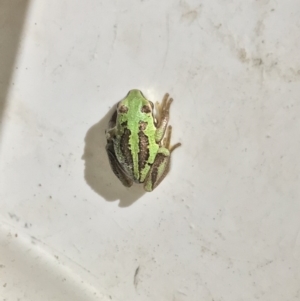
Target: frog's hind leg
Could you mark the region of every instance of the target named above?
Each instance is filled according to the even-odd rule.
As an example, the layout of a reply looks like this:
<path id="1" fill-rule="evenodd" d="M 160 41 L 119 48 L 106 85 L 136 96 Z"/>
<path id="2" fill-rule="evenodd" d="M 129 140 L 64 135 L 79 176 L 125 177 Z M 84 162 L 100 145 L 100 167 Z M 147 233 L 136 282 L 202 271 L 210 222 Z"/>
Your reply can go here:
<path id="1" fill-rule="evenodd" d="M 124 171 L 122 167 L 118 161 L 116 157 L 113 145 L 113 141 L 112 140 L 108 140 L 107 142 L 106 149 L 109 160 L 110 166 L 114 173 L 122 183 L 123 185 L 127 187 L 131 187 L 133 183 L 133 182 L 127 175 Z"/>
<path id="2" fill-rule="evenodd" d="M 163 140 L 162 146 L 159 148 L 155 160 L 150 169 L 144 183 L 144 189 L 149 192 L 153 190 L 157 187 L 167 174 L 169 172 L 170 166 L 170 162 L 171 154 L 173 150 L 181 145 L 181 143 L 177 143 L 171 147 L 170 144 L 172 130 L 172 126 L 168 126 L 166 136 Z"/>

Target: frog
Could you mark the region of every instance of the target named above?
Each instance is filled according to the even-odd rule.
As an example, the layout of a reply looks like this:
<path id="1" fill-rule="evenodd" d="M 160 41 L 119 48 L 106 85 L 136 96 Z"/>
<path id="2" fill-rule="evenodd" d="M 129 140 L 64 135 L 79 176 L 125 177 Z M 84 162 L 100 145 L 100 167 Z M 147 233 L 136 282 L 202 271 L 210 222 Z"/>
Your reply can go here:
<path id="1" fill-rule="evenodd" d="M 172 127 L 168 125 L 170 108 L 173 100 L 167 92 L 161 102 L 154 103 L 146 98 L 140 90 L 134 88 L 128 92 L 127 96 L 117 103 L 116 108 L 109 122 L 108 127 L 105 133 L 107 142 L 106 149 L 110 166 L 113 172 L 125 187 L 130 187 L 135 183 L 143 184 L 144 189 L 147 193 L 153 191 L 162 181 L 168 173 L 170 169 L 170 165 L 171 153 L 182 144 L 178 142 L 171 147 L 171 141 Z"/>

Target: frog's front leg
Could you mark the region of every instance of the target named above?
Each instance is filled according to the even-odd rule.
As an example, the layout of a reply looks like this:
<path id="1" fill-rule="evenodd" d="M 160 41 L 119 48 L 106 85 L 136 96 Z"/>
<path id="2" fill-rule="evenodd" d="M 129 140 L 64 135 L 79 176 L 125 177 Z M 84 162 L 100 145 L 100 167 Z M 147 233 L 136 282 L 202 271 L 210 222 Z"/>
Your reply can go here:
<path id="1" fill-rule="evenodd" d="M 167 93 L 166 93 L 160 105 L 157 101 L 155 105 L 156 109 L 156 115 L 157 123 L 156 127 L 157 127 L 155 138 L 157 143 L 161 141 L 164 136 L 167 126 L 169 120 L 169 116 L 170 106 L 173 101 L 173 98 L 169 98 L 169 94 Z"/>
<path id="2" fill-rule="evenodd" d="M 132 186 L 133 182 L 127 175 L 124 171 L 115 154 L 113 143 L 113 141 L 112 139 L 108 139 L 107 142 L 106 149 L 109 160 L 110 166 L 114 173 L 122 183 L 124 186 L 128 187 Z"/>
<path id="3" fill-rule="evenodd" d="M 172 128 L 171 126 L 168 126 L 167 131 L 166 137 L 164 139 L 162 145 L 158 150 L 157 154 L 153 163 L 148 173 L 144 183 L 144 189 L 149 192 L 150 192 L 156 188 L 168 173 L 170 168 L 170 162 L 171 154 L 173 150 L 181 145 L 181 143 L 177 143 L 171 147 L 170 148 L 170 143 Z"/>

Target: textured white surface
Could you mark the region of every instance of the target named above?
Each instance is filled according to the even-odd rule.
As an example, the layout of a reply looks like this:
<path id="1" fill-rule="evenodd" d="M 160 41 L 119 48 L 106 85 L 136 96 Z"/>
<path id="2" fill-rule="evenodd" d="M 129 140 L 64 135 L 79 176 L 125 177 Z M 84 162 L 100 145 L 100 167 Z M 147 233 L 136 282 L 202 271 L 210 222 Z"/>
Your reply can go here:
<path id="1" fill-rule="evenodd" d="M 26 13 L 19 45 L 2 119 L 1 144 L 0 239 L 0 299 L 29 301 L 68 300 L 133 300 L 200 301 L 300 300 L 300 223 L 299 164 L 300 142 L 300 4 L 298 0 L 256 1 L 170 1 L 134 1 L 62 0 L 58 1 L 31 1 Z M 110 171 L 105 152 L 104 130 L 110 114 L 109 109 L 132 88 L 140 88 L 150 100 L 160 100 L 166 91 L 174 97 L 170 123 L 174 127 L 172 142 L 182 141 L 182 147 L 174 152 L 171 173 L 153 193 L 144 193 L 139 186 L 126 190 Z M 5 29 L 10 24 L 3 22 L 1 26 Z"/>

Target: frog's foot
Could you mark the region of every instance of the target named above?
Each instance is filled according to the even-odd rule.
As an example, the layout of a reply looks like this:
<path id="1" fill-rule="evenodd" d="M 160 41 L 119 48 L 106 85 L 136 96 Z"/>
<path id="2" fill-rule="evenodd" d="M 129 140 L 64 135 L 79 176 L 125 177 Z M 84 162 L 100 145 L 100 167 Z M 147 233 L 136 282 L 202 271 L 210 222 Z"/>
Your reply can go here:
<path id="1" fill-rule="evenodd" d="M 170 145 L 172 131 L 172 127 L 169 125 L 167 129 L 167 132 L 165 138 L 163 140 L 162 146 L 169 150 L 170 153 L 172 153 L 174 149 L 175 149 L 180 146 L 181 146 L 181 143 L 176 143 L 175 145 L 171 146 Z"/>
<path id="2" fill-rule="evenodd" d="M 177 143 L 171 147 L 170 144 L 172 130 L 172 126 L 168 126 L 166 136 L 163 140 L 162 146 L 158 149 L 158 152 L 154 161 L 149 171 L 144 183 L 144 189 L 149 192 L 155 189 L 161 182 L 165 177 L 169 171 L 170 167 L 170 162 L 171 154 L 173 150 L 181 145 L 181 143 Z"/>
<path id="3" fill-rule="evenodd" d="M 160 123 L 164 116 L 165 115 L 169 113 L 170 106 L 173 101 L 173 98 L 169 98 L 169 94 L 167 93 L 166 93 L 163 98 L 162 102 L 161 103 L 157 102 L 155 104 L 155 108 L 158 115 L 158 125 L 159 127 Z"/>
<path id="4" fill-rule="evenodd" d="M 173 98 L 169 98 L 169 94 L 167 93 L 166 93 L 161 103 L 161 104 L 157 101 L 155 105 L 156 111 L 157 126 L 156 137 L 156 142 L 160 142 L 163 137 L 166 130 L 169 119 L 169 114 L 171 103 L 173 102 Z"/>
<path id="5" fill-rule="evenodd" d="M 112 137 L 115 137 L 116 133 L 116 127 L 112 128 L 111 128 L 105 131 L 106 139 L 108 141 L 114 138 Z"/>

